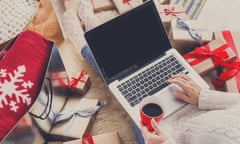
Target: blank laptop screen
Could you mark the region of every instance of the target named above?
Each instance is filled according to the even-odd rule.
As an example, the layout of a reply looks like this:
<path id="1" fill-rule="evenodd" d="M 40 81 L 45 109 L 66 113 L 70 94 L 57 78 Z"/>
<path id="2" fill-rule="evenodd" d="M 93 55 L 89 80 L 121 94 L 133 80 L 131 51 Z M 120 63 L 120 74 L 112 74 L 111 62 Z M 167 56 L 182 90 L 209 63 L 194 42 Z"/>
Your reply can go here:
<path id="1" fill-rule="evenodd" d="M 157 11 L 153 2 L 149 1 L 141 6 L 110 21 L 86 33 L 85 37 L 88 43 L 103 74 L 105 79 L 109 80 L 120 73 L 126 72 L 129 70 L 135 70 L 141 67 L 160 56 L 162 54 L 167 50 L 171 48 L 170 44 L 164 29 Z"/>

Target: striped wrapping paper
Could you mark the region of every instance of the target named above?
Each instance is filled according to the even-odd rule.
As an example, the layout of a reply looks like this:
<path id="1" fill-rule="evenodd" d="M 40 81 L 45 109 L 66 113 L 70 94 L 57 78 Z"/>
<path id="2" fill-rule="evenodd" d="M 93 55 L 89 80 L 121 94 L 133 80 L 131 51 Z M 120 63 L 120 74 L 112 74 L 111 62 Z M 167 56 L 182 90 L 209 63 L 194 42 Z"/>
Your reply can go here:
<path id="1" fill-rule="evenodd" d="M 186 12 L 186 13 L 190 20 L 195 19 L 197 18 L 206 1 L 207 0 L 170 0 L 170 4 L 178 4 L 182 5 Z"/>

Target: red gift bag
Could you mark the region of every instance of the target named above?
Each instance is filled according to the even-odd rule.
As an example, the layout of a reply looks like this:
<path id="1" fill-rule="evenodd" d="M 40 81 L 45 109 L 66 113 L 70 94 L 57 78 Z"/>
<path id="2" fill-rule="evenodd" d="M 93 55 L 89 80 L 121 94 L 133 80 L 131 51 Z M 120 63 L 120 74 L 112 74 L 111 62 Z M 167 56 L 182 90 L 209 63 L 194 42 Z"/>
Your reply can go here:
<path id="1" fill-rule="evenodd" d="M 0 113 L 1 117 L 0 122 L 0 141 L 2 141 L 5 137 L 30 108 L 36 99 L 40 91 L 45 75 L 48 65 L 52 49 L 54 45 L 53 42 L 49 41 L 39 34 L 31 31 L 25 31 L 20 33 L 17 37 L 10 42 L 7 47 L 3 49 L 0 53 Z"/>

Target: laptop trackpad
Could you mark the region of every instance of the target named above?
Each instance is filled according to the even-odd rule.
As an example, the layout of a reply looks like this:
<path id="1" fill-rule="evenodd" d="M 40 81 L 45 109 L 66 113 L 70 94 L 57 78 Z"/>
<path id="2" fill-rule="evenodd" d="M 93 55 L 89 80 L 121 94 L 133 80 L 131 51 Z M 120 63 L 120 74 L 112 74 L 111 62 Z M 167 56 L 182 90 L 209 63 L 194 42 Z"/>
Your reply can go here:
<path id="1" fill-rule="evenodd" d="M 165 89 L 162 91 L 158 93 L 154 94 L 154 96 L 158 96 L 161 102 L 161 103 L 163 106 L 165 112 L 165 116 L 163 117 L 167 117 L 170 114 L 174 112 L 185 105 L 186 103 L 181 100 L 180 100 L 177 98 L 176 97 L 173 93 L 174 91 L 178 90 L 182 91 L 180 90 L 182 89 L 175 85 L 171 85 L 169 86 Z"/>

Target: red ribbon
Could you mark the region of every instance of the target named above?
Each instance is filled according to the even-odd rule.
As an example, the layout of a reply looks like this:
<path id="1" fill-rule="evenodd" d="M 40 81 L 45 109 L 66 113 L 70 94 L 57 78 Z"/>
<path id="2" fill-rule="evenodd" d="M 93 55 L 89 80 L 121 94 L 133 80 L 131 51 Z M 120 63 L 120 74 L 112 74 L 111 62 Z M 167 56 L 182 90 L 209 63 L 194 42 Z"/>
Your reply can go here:
<path id="1" fill-rule="evenodd" d="M 79 82 L 86 83 L 86 81 L 81 79 L 87 74 L 87 71 L 86 70 L 82 70 L 79 75 L 78 78 L 71 78 L 73 79 L 69 82 L 68 87 L 71 88 L 76 88 L 76 87 Z"/>
<path id="2" fill-rule="evenodd" d="M 236 60 L 232 62 L 225 66 L 223 67 L 228 68 L 227 70 L 219 75 L 213 83 L 218 86 L 223 86 L 225 82 L 226 81 L 237 75 L 240 71 L 240 61 L 238 60 Z"/>
<path id="3" fill-rule="evenodd" d="M 230 79 L 231 78 L 235 76 L 237 78 L 235 78 L 239 93 L 240 91 L 240 61 L 236 46 L 235 47 L 235 43 L 231 33 L 231 31 L 222 31 L 222 34 L 224 38 L 228 44 L 230 46 L 237 56 L 238 60 L 236 60 L 227 65 L 223 66 L 223 67 L 227 68 L 227 70 L 218 76 L 216 80 L 214 82 L 215 85 L 222 86 L 225 82 L 225 81 Z"/>
<path id="4" fill-rule="evenodd" d="M 164 12 L 160 12 L 163 13 L 168 16 L 169 15 L 173 16 L 177 16 L 177 14 L 180 14 L 186 12 L 184 11 L 174 11 L 175 9 L 175 7 L 170 8 L 172 9 L 168 8 L 166 8 L 165 7 Z"/>
<path id="5" fill-rule="evenodd" d="M 85 132 L 83 135 L 82 140 L 82 144 L 90 144 L 94 144 L 94 142 L 93 138 L 89 133 Z M 87 143 L 86 142 L 85 140 L 87 139 Z"/>
<path id="6" fill-rule="evenodd" d="M 123 0 L 123 3 L 127 3 L 130 7 L 131 9 L 132 7 L 132 6 L 130 2 L 132 0 Z"/>
<path id="7" fill-rule="evenodd" d="M 215 67 L 219 66 L 220 65 L 228 65 L 226 61 L 224 60 L 228 58 L 228 55 L 226 51 L 223 51 L 230 46 L 227 45 L 229 44 L 225 44 L 212 51 L 211 52 L 210 48 L 209 44 L 206 45 L 202 47 L 198 47 L 196 48 L 195 49 L 192 53 L 188 53 L 182 56 L 186 59 L 192 58 L 196 58 L 190 62 L 188 63 L 192 66 L 197 64 L 203 61 L 208 58 L 211 58 Z"/>

